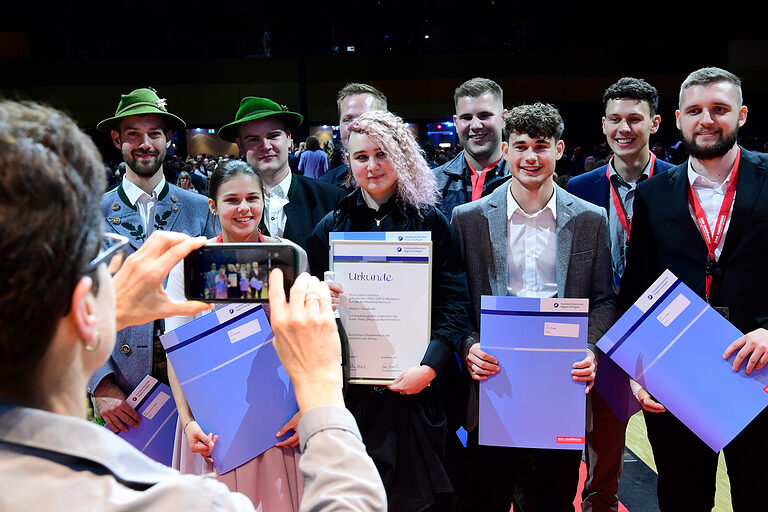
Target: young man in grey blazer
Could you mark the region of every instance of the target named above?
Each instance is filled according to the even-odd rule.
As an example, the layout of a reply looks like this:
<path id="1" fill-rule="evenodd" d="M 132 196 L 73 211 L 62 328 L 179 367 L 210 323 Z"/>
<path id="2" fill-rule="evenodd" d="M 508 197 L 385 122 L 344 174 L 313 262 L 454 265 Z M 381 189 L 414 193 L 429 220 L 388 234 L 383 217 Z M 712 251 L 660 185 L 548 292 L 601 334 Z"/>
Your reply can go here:
<path id="1" fill-rule="evenodd" d="M 515 107 L 505 117 L 505 140 L 502 144 L 502 153 L 512 176 L 507 185 L 497 188 L 488 196 L 455 208 L 452 219 L 466 266 L 470 295 L 469 335 L 464 344 L 463 357 L 472 380 L 468 420 L 472 496 L 469 501 L 479 510 L 507 512 L 513 502 L 516 511 L 572 510 L 577 488 L 581 452 L 577 450 L 548 450 L 479 446 L 477 440 L 477 383 L 500 371 L 497 359 L 480 349 L 480 295 L 580 298 L 590 298 L 587 358 L 573 364 L 572 379 L 586 383 L 586 393 L 592 388 L 596 367 L 595 344 L 614 322 L 616 311 L 605 211 L 580 199 L 557 187 L 553 180 L 556 163 L 562 156 L 565 143 L 560 139 L 565 125 L 557 109 L 550 105 L 536 103 Z"/>
<path id="2" fill-rule="evenodd" d="M 120 185 L 104 194 L 101 207 L 106 223 L 105 230 L 125 236 L 130 240 L 129 254 L 139 249 L 154 230 L 176 231 L 192 236 L 214 237 L 213 219 L 209 210 L 206 197 L 180 188 L 166 181 L 162 170 L 166 152 L 171 143 L 172 131 L 185 128 L 184 121 L 166 109 L 166 99 L 161 99 L 153 89 L 143 88 L 122 96 L 114 116 L 100 122 L 96 129 L 111 136 L 114 145 L 122 152 L 126 165 L 126 174 Z M 141 417 L 124 400 L 147 374 L 151 374 L 160 380 L 168 380 L 165 371 L 165 355 L 158 338 L 163 330 L 163 321 L 151 323 L 129 327 L 118 332 L 112 356 L 94 374 L 88 382 L 88 392 L 93 394 L 95 405 L 107 426 L 116 432 L 136 426 Z"/>

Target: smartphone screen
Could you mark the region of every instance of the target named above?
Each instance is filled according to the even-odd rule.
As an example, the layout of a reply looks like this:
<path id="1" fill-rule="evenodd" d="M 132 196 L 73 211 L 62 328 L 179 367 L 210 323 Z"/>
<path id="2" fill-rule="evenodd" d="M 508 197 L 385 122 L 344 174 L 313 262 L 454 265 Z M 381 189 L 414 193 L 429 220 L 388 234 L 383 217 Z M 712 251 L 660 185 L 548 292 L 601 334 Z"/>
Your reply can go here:
<path id="1" fill-rule="evenodd" d="M 225 243 L 206 245 L 190 253 L 184 260 L 185 292 L 187 299 L 208 302 L 268 302 L 268 277 L 272 269 L 279 268 L 283 271 L 286 298 L 297 275 L 298 257 L 296 249 L 289 244 L 247 243 Z"/>

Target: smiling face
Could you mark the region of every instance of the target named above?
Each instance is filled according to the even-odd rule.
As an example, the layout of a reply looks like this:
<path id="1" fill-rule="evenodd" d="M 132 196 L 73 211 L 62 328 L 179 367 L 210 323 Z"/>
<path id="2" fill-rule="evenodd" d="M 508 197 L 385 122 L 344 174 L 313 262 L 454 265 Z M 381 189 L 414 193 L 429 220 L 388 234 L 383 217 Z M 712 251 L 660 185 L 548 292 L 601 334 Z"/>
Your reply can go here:
<path id="1" fill-rule="evenodd" d="M 465 96 L 458 99 L 454 119 L 456 129 L 460 142 L 466 153 L 478 162 L 486 162 L 498 157 L 504 123 L 503 118 L 504 110 L 500 100 L 494 96 L 490 91 L 476 97 Z"/>
<path id="2" fill-rule="evenodd" d="M 692 157 L 702 160 L 716 159 L 724 155 L 736 144 L 738 130 L 746 122 L 747 108 L 740 104 L 738 86 L 729 82 L 717 82 L 705 85 L 694 85 L 684 90 L 681 96 L 680 108 L 676 113 L 676 122 L 686 148 Z"/>
<path id="3" fill-rule="evenodd" d="M 257 120 L 245 123 L 239 128 L 239 135 L 236 140 L 240 153 L 245 156 L 248 163 L 267 180 L 287 175 L 290 170 L 288 163 L 289 151 L 291 144 L 291 136 L 290 131 L 286 129 L 284 124 L 278 117 L 266 117 Z"/>
<path id="4" fill-rule="evenodd" d="M 253 242 L 258 241 L 258 227 L 261 220 L 264 205 L 262 193 L 261 184 L 256 176 L 241 174 L 237 174 L 220 184 L 215 202 L 209 198 L 209 207 L 218 215 L 222 229 L 224 242 Z"/>
<path id="5" fill-rule="evenodd" d="M 659 115 L 651 116 L 649 104 L 645 101 L 626 98 L 607 100 L 605 115 L 602 119 L 602 127 L 609 146 L 617 158 L 627 161 L 631 161 L 641 157 L 647 157 L 650 136 L 658 130 L 660 119 Z"/>
<path id="6" fill-rule="evenodd" d="M 556 162 L 562 157 L 564 149 L 564 142 L 553 137 L 547 138 L 543 137 L 531 138 L 528 134 L 512 132 L 509 137 L 509 141 L 502 144 L 502 153 L 509 167 L 511 176 L 523 187 L 531 191 L 537 190 L 552 181 L 552 177 L 556 167 Z"/>
<path id="7" fill-rule="evenodd" d="M 119 123 L 119 130 L 112 130 L 110 134 L 114 145 L 121 151 L 129 171 L 142 178 L 152 178 L 156 173 L 161 172 L 167 149 L 171 142 L 171 131 L 165 131 L 165 123 L 161 116 L 156 114 L 128 116 Z"/>
<path id="8" fill-rule="evenodd" d="M 379 146 L 376 142 L 367 135 L 355 132 L 351 132 L 349 139 L 349 156 L 350 168 L 357 183 L 379 204 L 386 202 L 395 192 L 397 180 L 394 168 L 388 156 Z"/>

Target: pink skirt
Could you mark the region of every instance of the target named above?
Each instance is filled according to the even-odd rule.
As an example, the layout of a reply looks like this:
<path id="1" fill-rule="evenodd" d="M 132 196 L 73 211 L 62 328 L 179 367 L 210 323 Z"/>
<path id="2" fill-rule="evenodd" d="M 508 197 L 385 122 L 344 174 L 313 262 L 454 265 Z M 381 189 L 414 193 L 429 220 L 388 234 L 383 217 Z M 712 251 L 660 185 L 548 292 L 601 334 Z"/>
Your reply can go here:
<path id="1" fill-rule="evenodd" d="M 298 448 L 280 447 L 273 447 L 240 467 L 221 475 L 217 474 L 214 466 L 204 460 L 202 456 L 192 452 L 182 430 L 181 423 L 177 420 L 172 466 L 182 473 L 199 475 L 213 473 L 219 481 L 223 482 L 233 491 L 237 491 L 249 497 L 257 511 L 298 512 L 303 490 L 303 481 L 298 466 L 300 455 Z"/>

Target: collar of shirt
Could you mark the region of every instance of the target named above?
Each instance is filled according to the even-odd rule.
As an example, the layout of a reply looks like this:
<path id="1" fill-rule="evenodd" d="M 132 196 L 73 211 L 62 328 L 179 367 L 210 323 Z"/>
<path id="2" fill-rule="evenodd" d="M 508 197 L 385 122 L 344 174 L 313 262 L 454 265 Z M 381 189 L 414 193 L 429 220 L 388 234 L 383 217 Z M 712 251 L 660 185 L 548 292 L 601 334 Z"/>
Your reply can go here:
<path id="1" fill-rule="evenodd" d="M 649 177 L 651 163 L 653 159 L 650 157 L 638 179 L 632 183 L 625 181 L 618 173 L 615 168 L 613 159 L 609 159 L 609 175 L 611 180 L 619 187 L 630 189 L 634 189 L 637 185 L 639 183 Z"/>
<path id="2" fill-rule="evenodd" d="M 713 190 L 720 195 L 724 195 L 733 172 L 732 168 L 723 183 L 719 184 L 710 180 L 706 177 L 699 174 L 695 171 L 692 165 L 692 161 L 689 157 L 688 161 L 687 172 L 688 180 L 694 190 L 705 188 Z"/>
<path id="3" fill-rule="evenodd" d="M 379 211 L 380 207 L 370 195 L 366 190 L 361 188 L 361 194 L 364 201 L 367 207 L 375 211 Z"/>
<path id="4" fill-rule="evenodd" d="M 283 180 L 275 186 L 271 188 L 269 196 L 271 198 L 287 198 L 287 194 L 290 189 L 290 187 L 292 180 L 292 172 L 289 172 Z"/>
<path id="5" fill-rule="evenodd" d="M 124 193 L 133 206 L 135 207 L 138 201 L 146 192 L 137 185 L 131 182 L 126 175 L 122 183 Z M 157 186 L 153 189 L 152 194 L 147 194 L 148 196 L 157 198 L 162 191 L 166 181 L 163 176 Z"/>
<path id="6" fill-rule="evenodd" d="M 511 192 L 511 186 L 507 188 L 507 221 L 511 220 L 513 215 L 517 212 L 524 217 L 529 219 L 538 217 L 547 210 L 551 211 L 552 218 L 556 221 L 557 217 L 556 196 L 556 191 L 554 190 L 549 200 L 541 210 L 533 214 L 528 214 L 518 205 Z"/>

